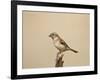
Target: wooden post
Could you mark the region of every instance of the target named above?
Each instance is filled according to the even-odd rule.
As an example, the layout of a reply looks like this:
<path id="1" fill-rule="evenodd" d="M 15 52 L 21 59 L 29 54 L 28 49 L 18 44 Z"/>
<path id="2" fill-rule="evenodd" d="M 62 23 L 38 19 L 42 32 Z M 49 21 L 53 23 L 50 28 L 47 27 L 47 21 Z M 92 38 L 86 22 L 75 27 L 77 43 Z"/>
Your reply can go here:
<path id="1" fill-rule="evenodd" d="M 57 52 L 56 61 L 55 67 L 63 67 L 63 62 L 64 64 L 63 58 L 64 54 L 58 53 Z"/>

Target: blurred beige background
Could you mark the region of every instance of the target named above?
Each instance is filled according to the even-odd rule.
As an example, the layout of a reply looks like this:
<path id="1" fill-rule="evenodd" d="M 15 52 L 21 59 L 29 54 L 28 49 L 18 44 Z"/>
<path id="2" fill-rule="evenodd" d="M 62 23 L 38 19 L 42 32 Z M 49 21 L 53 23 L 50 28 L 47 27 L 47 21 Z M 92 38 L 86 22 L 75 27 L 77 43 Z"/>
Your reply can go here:
<path id="1" fill-rule="evenodd" d="M 63 39 L 64 39 L 67 44 L 72 48 L 78 51 L 80 52 L 76 54 L 70 51 L 66 51 L 63 59 L 64 61 L 64 66 L 84 66 L 89 65 L 89 45 L 89 26 L 90 26 L 89 21 L 90 21 L 89 18 L 90 17 L 89 14 L 84 14 L 66 13 L 62 13 L 44 12 L 39 12 L 23 11 L 23 42 L 22 63 L 23 68 L 33 68 L 50 67 L 54 67 L 55 65 L 55 63 L 56 55 L 58 51 L 54 46 L 51 39 L 48 36 L 49 34 L 53 32 L 57 32 L 61 37 Z"/>

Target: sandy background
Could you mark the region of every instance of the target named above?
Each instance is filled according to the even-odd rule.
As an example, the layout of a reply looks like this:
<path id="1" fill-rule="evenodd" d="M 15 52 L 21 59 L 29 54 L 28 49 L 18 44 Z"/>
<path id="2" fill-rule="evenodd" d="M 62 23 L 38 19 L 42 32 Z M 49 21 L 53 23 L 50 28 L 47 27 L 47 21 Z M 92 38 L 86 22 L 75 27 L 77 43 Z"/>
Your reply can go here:
<path id="1" fill-rule="evenodd" d="M 54 46 L 51 39 L 48 36 L 49 34 L 53 32 L 57 32 L 61 37 L 63 39 L 64 39 L 67 44 L 72 48 L 80 52 L 76 54 L 70 51 L 63 52 L 65 53 L 64 59 L 63 57 L 64 62 L 64 66 L 84 66 L 89 65 L 89 42 L 89 25 L 90 27 L 89 20 L 89 14 L 83 14 L 65 13 L 57 13 L 43 12 L 39 12 L 23 11 L 23 34 L 23 50 L 22 55 L 23 53 L 22 60 L 22 64 L 23 68 L 31 68 L 48 67 L 53 67 L 55 66 L 55 62 L 56 54 L 58 51 Z"/>

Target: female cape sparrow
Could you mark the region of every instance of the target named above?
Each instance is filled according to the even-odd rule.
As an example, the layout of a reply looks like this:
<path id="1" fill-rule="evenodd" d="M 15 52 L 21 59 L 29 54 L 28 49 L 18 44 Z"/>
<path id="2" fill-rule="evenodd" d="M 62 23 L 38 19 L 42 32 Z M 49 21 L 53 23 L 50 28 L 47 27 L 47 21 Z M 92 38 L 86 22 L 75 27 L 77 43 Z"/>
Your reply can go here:
<path id="1" fill-rule="evenodd" d="M 70 51 L 68 50 L 75 52 L 73 53 L 77 53 L 79 52 L 69 47 L 63 39 L 61 39 L 61 37 L 56 33 L 54 32 L 50 34 L 49 37 L 51 37 L 53 41 L 54 46 L 59 50 L 59 53 L 61 53 L 65 51 Z"/>

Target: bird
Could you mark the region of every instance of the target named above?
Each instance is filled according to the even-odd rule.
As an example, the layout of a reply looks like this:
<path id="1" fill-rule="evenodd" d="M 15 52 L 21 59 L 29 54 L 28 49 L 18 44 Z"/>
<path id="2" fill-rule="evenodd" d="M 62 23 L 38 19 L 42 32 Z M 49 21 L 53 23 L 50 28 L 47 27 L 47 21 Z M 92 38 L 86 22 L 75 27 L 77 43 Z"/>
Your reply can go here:
<path id="1" fill-rule="evenodd" d="M 55 47 L 59 50 L 59 54 L 60 53 L 67 51 L 71 51 L 75 53 L 77 53 L 79 52 L 69 47 L 67 43 L 55 32 L 51 32 L 53 33 L 50 33 L 49 37 L 53 40 L 53 43 Z"/>

